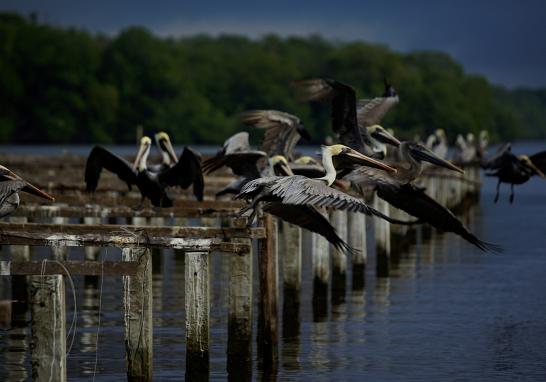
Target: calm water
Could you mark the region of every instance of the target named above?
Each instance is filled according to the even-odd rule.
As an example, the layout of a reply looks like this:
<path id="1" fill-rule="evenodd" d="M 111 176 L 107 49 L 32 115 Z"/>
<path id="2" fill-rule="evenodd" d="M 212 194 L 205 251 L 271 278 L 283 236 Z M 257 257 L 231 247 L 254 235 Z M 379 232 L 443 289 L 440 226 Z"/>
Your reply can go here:
<path id="1" fill-rule="evenodd" d="M 348 381 L 469 380 L 512 381 L 546 381 L 546 192 L 546 181 L 538 179 L 516 188 L 515 205 L 508 204 L 508 188 L 503 186 L 500 203 L 493 205 L 495 180 L 484 178 L 480 203 L 464 216 L 465 221 L 480 238 L 504 245 L 505 253 L 501 255 L 484 254 L 454 235 L 436 235 L 402 253 L 389 278 L 376 278 L 374 256 L 370 248 L 365 290 L 353 293 L 349 284 L 346 301 L 337 305 L 329 304 L 327 317 L 313 317 L 309 255 L 305 255 L 299 333 L 292 337 L 281 338 L 278 380 Z M 105 278 L 100 295 L 101 282 L 75 278 L 79 319 L 75 343 L 68 360 L 69 380 L 91 380 L 97 359 L 96 381 L 113 381 L 125 377 L 122 317 L 122 285 L 120 279 Z M 185 368 L 184 319 L 184 259 L 168 251 L 154 259 L 153 287 L 154 303 L 154 376 L 156 380 L 182 380 Z M 211 291 L 211 380 L 226 380 L 227 295 L 226 280 L 228 266 L 225 256 L 213 256 L 213 273 Z M 7 332 L 0 331 L 0 380 L 16 380 L 24 377 L 29 367 L 28 355 L 21 346 L 24 328 Z M 546 148 L 546 144 L 527 144 L 513 147 L 515 151 L 532 153 Z M 111 260 L 120 258 L 119 251 L 102 251 L 102 257 Z M 253 379 L 262 380 L 263 374 L 254 358 Z M 99 295 L 101 299 L 100 325 L 97 354 L 96 349 Z M 82 250 L 72 250 L 70 258 L 83 258 Z M 71 299 L 67 284 L 67 302 Z M 5 278 L 0 285 L 9 286 Z"/>

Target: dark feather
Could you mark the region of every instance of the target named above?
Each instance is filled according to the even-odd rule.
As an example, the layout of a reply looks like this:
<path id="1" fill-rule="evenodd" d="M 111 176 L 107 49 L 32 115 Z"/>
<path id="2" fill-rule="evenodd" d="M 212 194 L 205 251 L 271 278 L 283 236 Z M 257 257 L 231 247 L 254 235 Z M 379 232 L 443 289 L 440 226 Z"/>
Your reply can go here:
<path id="1" fill-rule="evenodd" d="M 86 190 L 89 192 L 95 191 L 97 187 L 101 172 L 103 168 L 115 174 L 128 185 L 131 190 L 131 186 L 137 182 L 137 173 L 129 162 L 122 158 L 112 153 L 103 147 L 101 146 L 95 146 L 90 153 L 86 165 L 85 174 Z"/>
<path id="2" fill-rule="evenodd" d="M 199 201 L 203 200 L 204 186 L 204 181 L 201 169 L 201 158 L 200 154 L 188 147 L 185 147 L 177 163 L 172 167 L 158 174 L 159 182 L 167 186 L 178 186 L 185 189 L 193 184 L 193 193 Z"/>

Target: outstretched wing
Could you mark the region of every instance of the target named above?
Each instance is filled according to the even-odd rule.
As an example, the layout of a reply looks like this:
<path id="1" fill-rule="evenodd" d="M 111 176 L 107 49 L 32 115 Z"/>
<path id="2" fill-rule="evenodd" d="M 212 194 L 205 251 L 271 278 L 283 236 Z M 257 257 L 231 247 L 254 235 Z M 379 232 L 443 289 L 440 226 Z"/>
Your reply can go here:
<path id="1" fill-rule="evenodd" d="M 291 223 L 315 233 L 319 234 L 324 237 L 335 247 L 339 250 L 349 254 L 356 252 L 356 250 L 352 248 L 342 239 L 338 235 L 335 230 L 326 217 L 321 214 L 317 209 L 311 206 L 301 205 L 287 205 L 276 202 L 264 203 L 263 211 L 278 217 L 287 222 Z"/>
<path id="2" fill-rule="evenodd" d="M 363 153 L 367 150 L 361 137 L 357 122 L 356 107 L 356 94 L 354 89 L 348 85 L 332 79 L 323 79 L 319 78 L 299 81 L 293 83 L 302 98 L 309 100 L 321 100 L 327 98 L 331 98 L 332 106 L 331 117 L 332 115 L 332 129 L 339 137 L 341 143 Z"/>
<path id="3" fill-rule="evenodd" d="M 487 169 L 500 169 L 509 157 L 513 157 L 513 159 L 516 159 L 514 155 L 511 152 L 511 145 L 512 144 L 508 143 L 501 147 L 500 147 L 496 153 L 485 161 L 486 162 L 482 164 L 482 168 Z"/>
<path id="4" fill-rule="evenodd" d="M 130 189 L 132 184 L 136 184 L 137 180 L 137 174 L 130 163 L 124 159 L 112 153 L 103 147 L 101 146 L 95 146 L 90 153 L 86 165 L 85 174 L 86 190 L 89 192 L 95 191 L 97 187 L 101 172 L 103 168 L 117 175 L 121 180 L 125 181 Z"/>
<path id="5" fill-rule="evenodd" d="M 546 151 L 542 151 L 532 155 L 529 157 L 532 163 L 544 173 L 546 174 Z"/>
<path id="6" fill-rule="evenodd" d="M 447 232 L 452 232 L 460 236 L 483 251 L 498 252 L 503 250 L 497 245 L 485 242 L 481 240 L 468 230 L 460 220 L 449 210 L 441 205 L 429 196 L 421 189 L 409 184 L 400 186 L 383 184 L 377 185 L 377 193 L 379 197 L 396 207 L 419 219 L 419 221 L 425 222 L 442 231 Z"/>
<path id="7" fill-rule="evenodd" d="M 204 185 L 204 181 L 201 166 L 201 158 L 200 154 L 188 147 L 185 147 L 177 163 L 172 167 L 158 174 L 158 178 L 161 183 L 170 186 L 179 186 L 184 189 L 193 184 L 193 193 L 199 201 L 203 201 Z"/>
<path id="8" fill-rule="evenodd" d="M 263 158 L 267 158 L 267 153 L 260 151 L 245 151 L 241 152 L 237 152 L 229 154 L 218 153 L 216 156 L 205 161 L 203 165 L 203 171 L 208 174 L 224 166 L 230 167 L 234 174 L 247 177 L 256 178 L 260 176 L 257 166 L 258 161 Z"/>
<path id="9" fill-rule="evenodd" d="M 399 102 L 399 96 L 394 96 L 392 97 L 378 97 L 371 99 L 362 99 L 357 102 L 357 120 L 359 125 L 363 127 L 379 124 L 381 120 L 387 112 Z"/>
<path id="10" fill-rule="evenodd" d="M 241 117 L 244 123 L 253 126 L 257 128 L 266 129 L 261 148 L 270 157 L 276 155 L 282 155 L 289 160 L 293 160 L 293 150 L 301 136 L 309 140 L 310 136 L 297 117 L 288 113 L 274 110 L 252 110 L 241 113 Z"/>
<path id="11" fill-rule="evenodd" d="M 5 180 L 0 182 L 0 206 L 3 205 L 7 198 L 11 196 L 12 194 L 21 190 L 27 185 L 27 182 L 23 180 Z"/>

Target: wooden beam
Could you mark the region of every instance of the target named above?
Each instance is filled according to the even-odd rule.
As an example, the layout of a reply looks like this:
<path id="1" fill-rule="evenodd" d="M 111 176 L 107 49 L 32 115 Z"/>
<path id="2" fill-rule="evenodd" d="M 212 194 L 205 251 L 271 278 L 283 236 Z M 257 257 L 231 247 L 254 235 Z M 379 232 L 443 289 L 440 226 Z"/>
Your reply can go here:
<path id="1" fill-rule="evenodd" d="M 29 261 L 19 262 L 7 261 L 0 261 L 0 276 L 27 275 L 66 275 L 63 265 L 70 275 L 115 276 L 127 275 L 132 276 L 137 273 L 138 264 L 131 262 L 107 261 L 103 262 L 97 261 L 57 261 Z"/>

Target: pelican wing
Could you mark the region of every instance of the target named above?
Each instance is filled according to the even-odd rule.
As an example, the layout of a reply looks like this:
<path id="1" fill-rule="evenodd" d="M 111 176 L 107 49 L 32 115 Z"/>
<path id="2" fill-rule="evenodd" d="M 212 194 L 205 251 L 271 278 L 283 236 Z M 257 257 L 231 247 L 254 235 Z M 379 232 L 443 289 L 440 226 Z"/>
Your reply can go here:
<path id="1" fill-rule="evenodd" d="M 331 116 L 332 118 L 332 129 L 339 137 L 341 143 L 363 153 L 369 152 L 365 146 L 358 127 L 356 109 L 356 94 L 354 89 L 348 85 L 332 79 L 311 79 L 295 82 L 294 84 L 299 91 L 301 96 L 308 100 L 320 100 L 326 98 L 331 98 L 332 106 Z"/>
<path id="2" fill-rule="evenodd" d="M 392 97 L 378 97 L 371 99 L 362 99 L 358 101 L 356 109 L 358 124 L 363 127 L 379 124 L 381 120 L 388 111 L 399 102 L 399 96 L 394 96 Z"/>
<path id="3" fill-rule="evenodd" d="M 132 185 L 137 183 L 137 173 L 129 162 L 122 158 L 112 153 L 103 147 L 101 146 L 95 146 L 90 153 L 86 165 L 85 174 L 86 190 L 89 192 L 95 191 L 97 187 L 101 172 L 103 168 L 115 174 L 128 185 L 130 190 Z"/>
<path id="4" fill-rule="evenodd" d="M 544 173 L 546 174 L 546 151 L 542 151 L 532 155 L 529 158 L 534 165 L 538 168 Z"/>
<path id="5" fill-rule="evenodd" d="M 257 166 L 258 159 L 267 158 L 267 153 L 260 151 L 244 151 L 242 152 L 237 152 L 230 154 L 219 153 L 216 156 L 205 161 L 203 165 L 203 171 L 208 174 L 224 166 L 230 167 L 234 174 L 241 176 L 256 178 L 260 176 Z"/>
<path id="6" fill-rule="evenodd" d="M 9 198 L 13 194 L 21 190 L 28 185 L 26 181 L 17 179 L 18 180 L 5 180 L 0 182 L 0 206 L 4 204 L 7 198 Z"/>
<path id="7" fill-rule="evenodd" d="M 290 168 L 295 175 L 301 175 L 310 178 L 316 178 L 323 177 L 326 173 L 323 167 L 319 165 L 311 164 L 305 165 L 303 164 L 289 163 Z"/>
<path id="8" fill-rule="evenodd" d="M 287 205 L 276 202 L 264 203 L 263 211 L 278 217 L 285 221 L 303 228 L 315 233 L 319 234 L 324 237 L 335 247 L 341 251 L 350 254 L 356 252 L 344 240 L 339 237 L 335 230 L 326 217 L 321 214 L 317 209 L 311 206 L 301 205 Z"/>
<path id="9" fill-rule="evenodd" d="M 441 205 L 429 196 L 421 189 L 409 184 L 400 186 L 383 184 L 378 184 L 377 191 L 378 196 L 393 206 L 402 210 L 424 222 L 428 223 L 439 230 L 446 232 L 452 232 L 460 236 L 483 251 L 498 252 L 503 250 L 497 245 L 485 242 L 481 240 L 468 230 L 460 220 L 455 217 L 451 211 Z"/>
<path id="10" fill-rule="evenodd" d="M 203 200 L 204 186 L 204 181 L 201 166 L 201 158 L 200 154 L 188 147 L 185 147 L 177 163 L 172 167 L 158 174 L 158 178 L 161 183 L 170 186 L 179 186 L 184 189 L 193 184 L 193 193 L 199 201 Z"/>
<path id="11" fill-rule="evenodd" d="M 273 110 L 253 110 L 242 113 L 241 117 L 244 123 L 253 126 L 257 128 L 266 129 L 261 148 L 270 157 L 276 155 L 282 155 L 290 161 L 293 157 L 293 150 L 302 135 L 309 140 L 311 135 L 303 128 L 299 119 L 295 116 L 284 112 Z"/>
<path id="12" fill-rule="evenodd" d="M 511 145 L 512 144 L 508 143 L 503 146 L 481 166 L 485 169 L 500 169 L 505 164 L 507 160 L 513 161 L 514 160 L 509 158 L 514 157 L 512 158 L 517 159 L 511 152 Z"/>

